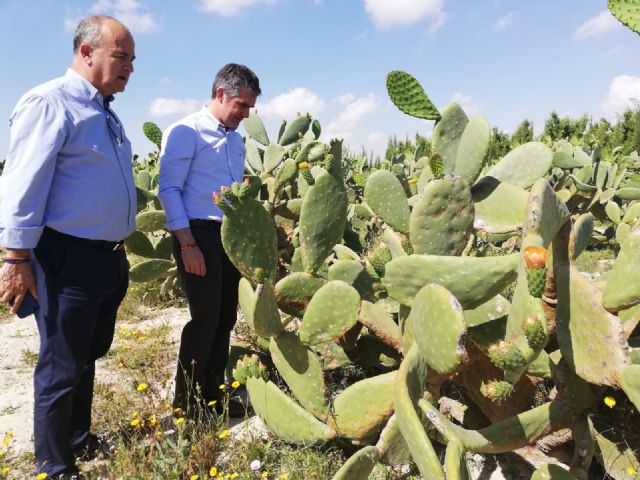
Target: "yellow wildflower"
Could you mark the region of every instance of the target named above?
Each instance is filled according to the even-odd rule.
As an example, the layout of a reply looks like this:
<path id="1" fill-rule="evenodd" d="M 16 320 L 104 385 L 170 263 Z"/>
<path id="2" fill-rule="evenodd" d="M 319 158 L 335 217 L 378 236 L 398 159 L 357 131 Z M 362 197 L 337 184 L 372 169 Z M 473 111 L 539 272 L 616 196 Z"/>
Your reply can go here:
<path id="1" fill-rule="evenodd" d="M 199 475 L 195 474 L 190 476 L 190 480 L 197 480 L 199 479 Z"/>
<path id="2" fill-rule="evenodd" d="M 240 382 L 236 380 L 237 381 L 235 381 L 231 384 L 232 388 L 236 389 L 240 386 Z"/>
<path id="3" fill-rule="evenodd" d="M 209 471 L 209 475 L 210 477 L 214 477 L 216 476 L 218 472 L 217 467 L 213 466 L 215 467 L 211 467 Z"/>
<path id="4" fill-rule="evenodd" d="M 261 477 L 263 478 L 267 478 L 269 473 L 268 471 L 263 471 Z"/>
<path id="5" fill-rule="evenodd" d="M 36 474 L 35 480 L 43 480 L 47 478 L 48 476 L 48 474 L 46 473 L 41 473 L 37 475 Z"/>
<path id="6" fill-rule="evenodd" d="M 136 427 L 140 426 L 140 419 L 135 419 L 130 422 L 130 424 L 131 426 Z"/>
<path id="7" fill-rule="evenodd" d="M 2 442 L 3 447 L 4 446 L 8 446 L 10 444 L 11 440 L 11 438 L 9 436 L 5 436 Z"/>
<path id="8" fill-rule="evenodd" d="M 143 383 L 138 384 L 137 389 L 137 391 L 141 392 L 145 391 L 148 387 L 148 384 L 143 382 Z"/>
<path id="9" fill-rule="evenodd" d="M 6 436 L 7 435 L 10 437 L 12 437 L 14 434 L 13 430 L 10 430 L 6 432 Z"/>
<path id="10" fill-rule="evenodd" d="M 615 407 L 616 403 L 616 401 L 613 397 L 609 396 L 604 397 L 604 401 L 605 405 L 611 408 Z"/>
<path id="11" fill-rule="evenodd" d="M 284 473 L 280 474 L 279 478 L 282 479 L 286 479 L 288 478 L 288 474 L 287 473 Z"/>
<path id="12" fill-rule="evenodd" d="M 413 185 L 417 183 L 417 179 L 413 178 L 411 178 L 408 180 L 408 184 L 411 185 Z"/>
<path id="13" fill-rule="evenodd" d="M 177 424 L 181 424 L 184 423 L 184 417 L 181 417 L 175 420 L 176 425 Z"/>
<path id="14" fill-rule="evenodd" d="M 225 384 L 220 384 L 219 387 L 220 390 L 225 390 L 226 388 Z"/>
<path id="15" fill-rule="evenodd" d="M 149 418 L 148 422 L 151 427 L 153 427 L 157 424 L 157 420 L 154 414 Z"/>
<path id="16" fill-rule="evenodd" d="M 238 474 L 235 472 L 231 474 L 230 477 L 232 479 L 234 479 L 238 477 Z"/>
<path id="17" fill-rule="evenodd" d="M 10 467 L 4 467 L 4 469 L 3 467 L 1 471 L 0 469 L 0 474 L 5 475 L 7 475 L 9 473 L 10 469 Z"/>
<path id="18" fill-rule="evenodd" d="M 632 467 L 628 467 L 627 470 L 626 470 L 629 475 L 634 475 L 636 474 L 636 470 Z"/>
<path id="19" fill-rule="evenodd" d="M 209 401 L 207 405 L 210 407 L 216 406 L 214 405 L 218 402 L 216 400 L 212 400 L 210 401 Z"/>
<path id="20" fill-rule="evenodd" d="M 217 436 L 221 439 L 223 439 L 230 435 L 230 430 L 226 429 L 224 430 Z"/>

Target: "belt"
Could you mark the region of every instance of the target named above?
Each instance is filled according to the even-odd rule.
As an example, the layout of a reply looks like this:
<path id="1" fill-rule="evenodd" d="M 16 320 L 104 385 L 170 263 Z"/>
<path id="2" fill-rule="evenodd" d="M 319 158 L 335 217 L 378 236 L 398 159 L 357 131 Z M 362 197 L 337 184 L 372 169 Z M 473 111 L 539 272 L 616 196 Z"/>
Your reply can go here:
<path id="1" fill-rule="evenodd" d="M 216 220 L 208 219 L 191 219 L 189 221 L 190 225 L 207 229 L 212 230 L 219 230 L 221 226 L 221 222 Z"/>
<path id="2" fill-rule="evenodd" d="M 46 227 L 45 226 L 45 231 L 51 234 L 82 244 L 103 250 L 116 252 L 124 249 L 125 240 L 115 241 L 97 240 L 78 237 L 71 235 Z"/>

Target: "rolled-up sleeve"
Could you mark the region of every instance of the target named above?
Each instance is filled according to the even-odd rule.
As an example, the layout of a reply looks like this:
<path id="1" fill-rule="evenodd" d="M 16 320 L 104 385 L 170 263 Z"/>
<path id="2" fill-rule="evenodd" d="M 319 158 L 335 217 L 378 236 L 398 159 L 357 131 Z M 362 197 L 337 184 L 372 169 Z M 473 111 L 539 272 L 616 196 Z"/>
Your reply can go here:
<path id="1" fill-rule="evenodd" d="M 45 212 L 56 164 L 58 153 L 64 144 L 67 134 L 67 129 L 64 112 L 48 99 L 34 95 L 21 100 L 10 118 L 10 145 L 3 173 L 0 179 L 0 244 L 6 248 L 35 248 L 43 231 Z"/>
<path id="2" fill-rule="evenodd" d="M 183 203 L 182 196 L 184 185 L 188 175 L 191 164 L 196 152 L 196 132 L 189 126 L 178 124 L 167 129 L 163 136 L 160 157 L 160 172 L 158 180 L 159 188 L 158 194 L 165 211 L 167 219 L 166 227 L 170 230 L 177 230 L 189 227 L 189 219 Z"/>

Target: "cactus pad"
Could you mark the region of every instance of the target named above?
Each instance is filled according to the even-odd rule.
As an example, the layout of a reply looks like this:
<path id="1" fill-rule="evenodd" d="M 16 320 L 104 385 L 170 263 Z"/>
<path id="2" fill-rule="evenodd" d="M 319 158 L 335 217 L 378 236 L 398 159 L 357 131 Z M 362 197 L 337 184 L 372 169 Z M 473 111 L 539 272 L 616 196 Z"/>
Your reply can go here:
<path id="1" fill-rule="evenodd" d="M 461 254 L 465 247 L 472 230 L 474 221 L 474 208 L 469 185 L 464 179 L 448 175 L 444 178 L 435 180 L 425 186 L 422 198 L 419 203 L 415 205 L 410 215 L 410 232 L 409 236 L 413 251 L 418 254 L 447 255 L 455 256 Z"/>
<path id="2" fill-rule="evenodd" d="M 429 366 L 439 373 L 451 373 L 458 367 L 465 353 L 466 325 L 461 306 L 454 296 L 445 288 L 436 284 L 429 284 L 422 288 L 415 297 L 408 320 L 411 330 L 414 335 L 421 354 Z"/>
<path id="3" fill-rule="evenodd" d="M 319 289 L 308 304 L 299 333 L 302 343 L 306 345 L 314 345 L 334 340 L 340 337 L 356 324 L 358 312 L 360 305 L 360 296 L 354 288 L 341 281 L 330 281 Z"/>
<path id="4" fill-rule="evenodd" d="M 399 71 L 392 71 L 387 75 L 386 84 L 388 93 L 391 100 L 402 112 L 414 117 L 432 120 L 437 120 L 441 117 L 437 109 L 429 99 L 418 81 L 411 75 L 405 72 Z"/>
<path id="5" fill-rule="evenodd" d="M 394 174 L 386 170 L 378 170 L 370 175 L 365 186 L 364 195 L 367 205 L 387 224 L 400 233 L 408 233 L 409 229 L 409 220 L 410 216 L 409 207 L 404 189 L 401 183 Z"/>

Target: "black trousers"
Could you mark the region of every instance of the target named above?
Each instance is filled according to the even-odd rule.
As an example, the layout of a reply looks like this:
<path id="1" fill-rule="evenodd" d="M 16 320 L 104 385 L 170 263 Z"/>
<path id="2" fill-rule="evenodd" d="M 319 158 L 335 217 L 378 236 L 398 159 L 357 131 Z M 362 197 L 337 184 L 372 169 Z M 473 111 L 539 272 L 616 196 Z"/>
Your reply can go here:
<path id="1" fill-rule="evenodd" d="M 128 287 L 128 264 L 124 250 L 110 251 L 81 243 L 46 228 L 37 246 L 31 253 L 37 285 L 40 308 L 36 315 L 40 338 L 39 356 L 34 376 L 34 433 L 35 455 L 38 471 L 47 473 L 51 476 L 60 473 L 70 473 L 75 470 L 74 451 L 84 448 L 89 435 L 95 366 L 95 360 L 108 353 L 113 338 L 117 311 Z"/>
<path id="2" fill-rule="evenodd" d="M 224 382 L 225 370 L 229 355 L 230 335 L 237 319 L 238 287 L 240 274 L 227 257 L 222 244 L 220 232 L 221 222 L 209 220 L 191 220 L 190 225 L 193 236 L 205 259 L 206 276 L 199 276 L 185 272 L 178 240 L 174 237 L 174 253 L 182 280 L 190 311 L 191 318 L 182 331 L 177 370 L 174 406 L 186 409 L 195 405 L 198 400 L 206 402 L 219 399 L 222 393 L 218 386 Z"/>

